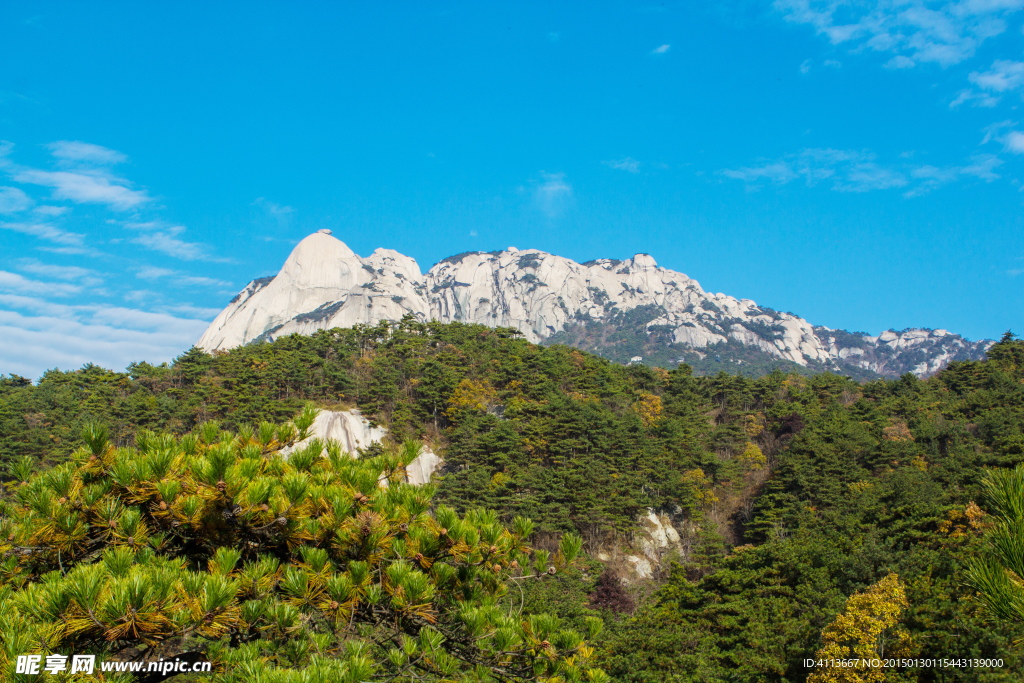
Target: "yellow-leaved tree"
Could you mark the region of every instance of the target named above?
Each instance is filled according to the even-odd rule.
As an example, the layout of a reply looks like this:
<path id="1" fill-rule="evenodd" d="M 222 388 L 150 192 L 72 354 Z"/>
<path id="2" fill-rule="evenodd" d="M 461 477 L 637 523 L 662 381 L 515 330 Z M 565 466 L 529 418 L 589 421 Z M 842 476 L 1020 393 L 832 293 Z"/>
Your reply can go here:
<path id="1" fill-rule="evenodd" d="M 663 414 L 663 405 L 660 397 L 652 394 L 644 393 L 633 406 L 633 410 L 639 415 L 645 426 L 653 426 L 661 421 Z"/>
<path id="2" fill-rule="evenodd" d="M 879 683 L 886 680 L 886 669 L 868 663 L 890 657 L 904 657 L 910 655 L 911 643 L 909 635 L 896 627 L 902 612 L 908 605 L 903 587 L 895 573 L 891 573 L 862 593 L 856 593 L 847 600 L 842 611 L 822 633 L 823 645 L 814 658 L 821 663 L 808 678 L 808 683 Z M 836 660 L 845 660 L 851 666 L 835 666 Z"/>

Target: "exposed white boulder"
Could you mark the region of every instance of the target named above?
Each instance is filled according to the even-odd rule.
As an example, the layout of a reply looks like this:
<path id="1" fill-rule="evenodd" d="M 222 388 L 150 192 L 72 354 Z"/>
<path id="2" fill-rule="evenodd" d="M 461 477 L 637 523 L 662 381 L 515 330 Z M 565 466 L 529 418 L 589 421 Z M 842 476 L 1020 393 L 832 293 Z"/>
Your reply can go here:
<path id="1" fill-rule="evenodd" d="M 627 555 L 624 559 L 631 565 L 634 572 L 638 578 L 645 579 L 649 579 L 653 577 L 653 570 L 651 562 L 647 558 L 631 555 Z"/>
<path id="2" fill-rule="evenodd" d="M 306 446 L 312 439 L 331 440 L 338 442 L 342 449 L 353 455 L 357 455 L 357 449 L 365 449 L 374 443 L 381 443 L 388 433 L 387 429 L 379 425 L 375 426 L 356 409 L 346 411 L 321 411 L 316 418 L 306 439 L 282 450 L 283 455 L 287 455 Z M 432 476 L 443 465 L 443 460 L 431 450 L 429 446 L 423 444 L 420 455 L 406 466 L 406 476 L 408 483 L 420 485 L 430 482 Z"/>
<path id="3" fill-rule="evenodd" d="M 315 420 L 310 430 L 312 437 L 327 440 L 335 440 L 341 445 L 342 449 L 351 453 L 356 453 L 357 449 L 367 447 L 374 443 L 380 443 L 387 435 L 387 430 L 380 426 L 373 426 L 369 420 L 363 416 L 357 408 L 349 411 L 321 411 Z"/>
<path id="4" fill-rule="evenodd" d="M 418 457 L 406 467 L 407 479 L 409 483 L 419 485 L 429 483 L 432 477 L 433 473 L 439 470 L 443 464 L 443 460 L 432 451 L 428 446 L 424 445 L 422 451 Z"/>

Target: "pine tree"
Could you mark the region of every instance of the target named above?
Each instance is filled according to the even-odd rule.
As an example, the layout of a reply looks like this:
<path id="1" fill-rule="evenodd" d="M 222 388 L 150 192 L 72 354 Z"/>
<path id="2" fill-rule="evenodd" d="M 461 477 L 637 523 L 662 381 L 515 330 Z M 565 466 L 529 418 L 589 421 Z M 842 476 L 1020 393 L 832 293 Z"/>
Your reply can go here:
<path id="1" fill-rule="evenodd" d="M 580 537 L 566 533 L 557 552 L 534 551 L 526 544 L 534 525 L 519 517 L 506 529 L 492 512 L 478 509 L 461 516 L 450 507 L 432 507 L 434 487 L 405 484 L 405 466 L 414 448 L 395 448 L 362 460 L 351 457 L 335 443 L 298 442 L 316 415 L 308 408 L 293 422 L 228 433 L 211 422 L 180 438 L 140 431 L 134 448 L 114 448 L 102 426 L 90 425 L 83 436 L 85 443 L 66 463 L 20 482 L 11 501 L 0 504 L 0 640 L 0 679 L 16 681 L 15 659 L 22 654 L 96 654 L 99 659 L 122 659 L 141 651 L 143 657 L 208 657 L 217 683 L 347 681 L 526 680 L 606 681 L 583 637 L 548 615 L 520 614 L 508 591 L 512 583 L 544 579 L 572 564 L 581 547 Z"/>
<path id="2" fill-rule="evenodd" d="M 987 537 L 989 544 L 987 556 L 973 560 L 967 572 L 967 583 L 978 591 L 979 597 L 989 612 L 998 618 L 1011 622 L 1024 623 L 1024 465 L 1018 465 L 1012 470 L 992 470 L 984 482 L 988 506 L 992 513 L 994 520 Z"/>

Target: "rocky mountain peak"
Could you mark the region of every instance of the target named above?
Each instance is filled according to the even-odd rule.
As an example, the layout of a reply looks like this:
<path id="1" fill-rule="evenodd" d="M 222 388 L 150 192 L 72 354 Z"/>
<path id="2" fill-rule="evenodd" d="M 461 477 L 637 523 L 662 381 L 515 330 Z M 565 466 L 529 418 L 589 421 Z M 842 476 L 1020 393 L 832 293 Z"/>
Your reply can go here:
<path id="1" fill-rule="evenodd" d="M 457 321 L 519 329 L 530 342 L 558 340 L 607 355 L 609 341 L 623 336 L 609 333 L 627 329 L 656 346 L 702 354 L 714 348 L 718 360 L 723 349 L 743 348 L 769 358 L 813 369 L 839 371 L 857 370 L 870 375 L 931 374 L 952 360 L 981 357 L 992 341 L 970 342 L 948 331 L 917 329 L 884 332 L 876 337 L 814 326 L 798 316 L 758 306 L 753 300 L 705 292 L 695 279 L 659 266 L 651 255 L 640 253 L 627 260 L 604 258 L 582 263 L 538 250 L 512 247 L 496 252 L 467 252 L 443 259 L 423 275 L 415 259 L 382 247 L 363 259 L 326 230 L 307 236 L 294 248 L 277 277 L 254 280 L 223 310 L 196 344 L 208 350 L 223 349 L 287 334 L 400 319 L 409 313 L 420 320 Z"/>

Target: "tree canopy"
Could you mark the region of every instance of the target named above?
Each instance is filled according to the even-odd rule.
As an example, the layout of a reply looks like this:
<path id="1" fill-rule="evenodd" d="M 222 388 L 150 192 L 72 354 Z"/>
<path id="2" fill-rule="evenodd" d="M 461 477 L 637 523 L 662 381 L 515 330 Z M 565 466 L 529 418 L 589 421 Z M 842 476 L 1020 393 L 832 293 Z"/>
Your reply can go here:
<path id="1" fill-rule="evenodd" d="M 605 680 L 582 633 L 563 626 L 556 616 L 523 613 L 515 584 L 546 579 L 572 564 L 580 549 L 580 538 L 567 533 L 555 553 L 529 548 L 532 522 L 518 517 L 506 528 L 492 511 L 473 510 L 461 515 L 448 506 L 431 506 L 436 487 L 408 485 L 403 467 L 418 453 L 414 443 L 359 460 L 318 438 L 287 452 L 313 419 L 308 409 L 295 423 L 231 433 L 210 422 L 181 437 L 140 431 L 132 447 L 115 448 L 102 426 L 86 426 L 85 444 L 58 466 L 21 482 L 0 510 L 0 552 L 5 558 L 0 596 L 0 668 L 9 680 L 31 679 L 15 673 L 16 657 L 28 653 L 97 654 L 103 659 L 178 657 L 197 650 L 213 662 L 216 682 L 271 683 L 462 680 L 485 681 L 558 680 L 599 682 Z M 593 618 L 587 625 L 590 636 L 598 634 L 601 622 Z"/>

